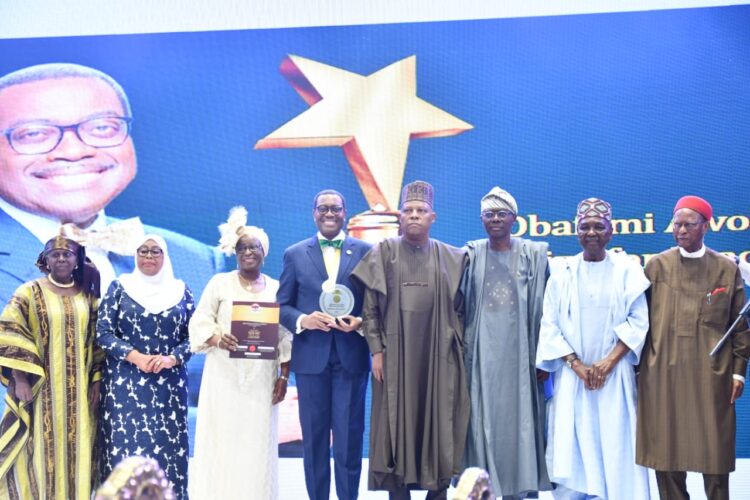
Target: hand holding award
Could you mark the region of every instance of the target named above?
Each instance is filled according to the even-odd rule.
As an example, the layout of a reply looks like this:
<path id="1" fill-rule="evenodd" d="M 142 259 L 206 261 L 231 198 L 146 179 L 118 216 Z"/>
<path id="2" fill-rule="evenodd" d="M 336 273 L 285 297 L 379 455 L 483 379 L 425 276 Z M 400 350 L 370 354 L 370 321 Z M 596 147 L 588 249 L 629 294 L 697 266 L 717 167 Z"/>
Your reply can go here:
<path id="1" fill-rule="evenodd" d="M 333 280 L 329 279 L 322 284 L 322 291 L 320 296 L 319 303 L 322 312 L 334 318 L 334 324 L 331 326 L 345 332 L 350 332 L 357 329 L 362 322 L 357 318 L 350 315 L 354 307 L 354 296 L 351 290 L 343 284 L 337 284 Z"/>

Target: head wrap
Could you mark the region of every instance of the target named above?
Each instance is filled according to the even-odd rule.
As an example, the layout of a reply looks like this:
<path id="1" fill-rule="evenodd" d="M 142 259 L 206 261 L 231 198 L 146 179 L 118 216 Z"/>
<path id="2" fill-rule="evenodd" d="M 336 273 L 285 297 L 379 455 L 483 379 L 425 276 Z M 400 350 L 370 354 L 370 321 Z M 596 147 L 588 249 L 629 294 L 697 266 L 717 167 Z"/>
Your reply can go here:
<path id="1" fill-rule="evenodd" d="M 495 186 L 481 199 L 481 211 L 483 212 L 489 210 L 507 210 L 511 212 L 516 216 L 518 212 L 518 209 L 516 201 L 512 195 L 499 187 Z"/>
<path id="2" fill-rule="evenodd" d="M 685 208 L 693 210 L 703 216 L 706 221 L 710 221 L 712 218 L 712 206 L 705 200 L 697 196 L 688 195 L 679 199 L 674 208 L 673 214 L 679 210 Z"/>
<path id="3" fill-rule="evenodd" d="M 577 208 L 576 221 L 580 220 L 587 217 L 598 217 L 611 222 L 612 216 L 611 204 L 599 198 L 592 197 L 584 200 L 579 203 Z"/>
<path id="4" fill-rule="evenodd" d="M 45 255 L 50 252 L 54 250 L 68 250 L 74 253 L 76 253 L 81 246 L 80 244 L 72 240 L 61 234 L 59 234 L 48 241 L 45 245 L 43 252 Z"/>
<path id="5" fill-rule="evenodd" d="M 418 180 L 408 184 L 403 188 L 401 196 L 401 205 L 402 205 L 410 201 L 420 201 L 426 203 L 432 208 L 434 200 L 434 190 L 432 185 L 424 181 Z"/>
<path id="6" fill-rule="evenodd" d="M 161 236 L 154 234 L 146 234 L 139 239 L 133 241 L 133 248 L 132 253 L 136 254 L 134 272 L 121 275 L 118 279 L 128 296 L 152 314 L 158 314 L 175 306 L 181 301 L 185 291 L 185 283 L 181 280 L 175 279 L 171 260 L 169 256 L 166 242 Z M 145 275 L 137 266 L 137 249 L 149 240 L 153 240 L 163 252 L 163 265 L 159 272 L 152 276 Z"/>
<path id="7" fill-rule="evenodd" d="M 268 236 L 262 228 L 247 225 L 247 210 L 242 206 L 236 206 L 231 209 L 227 221 L 219 226 L 220 237 L 218 249 L 223 252 L 226 256 L 230 256 L 234 254 L 237 243 L 242 236 L 256 237 L 263 249 L 264 257 L 268 255 L 270 242 Z"/>
<path id="8" fill-rule="evenodd" d="M 36 267 L 45 274 L 49 274 L 49 269 L 47 265 L 46 258 L 49 253 L 55 250 L 67 250 L 75 254 L 77 258 L 77 265 L 72 274 L 73 279 L 82 292 L 93 295 L 98 298 L 100 295 L 100 276 L 96 266 L 86 256 L 84 247 L 76 242 L 60 234 L 47 241 L 43 250 L 38 256 L 36 263 Z"/>

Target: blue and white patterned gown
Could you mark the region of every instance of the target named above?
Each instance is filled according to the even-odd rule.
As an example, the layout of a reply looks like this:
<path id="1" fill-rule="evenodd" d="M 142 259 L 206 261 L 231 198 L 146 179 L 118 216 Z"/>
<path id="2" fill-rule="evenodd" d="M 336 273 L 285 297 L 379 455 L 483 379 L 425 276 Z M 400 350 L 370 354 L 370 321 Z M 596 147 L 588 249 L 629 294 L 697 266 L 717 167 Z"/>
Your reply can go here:
<path id="1" fill-rule="evenodd" d="M 187 325 L 195 307 L 192 293 L 187 287 L 181 301 L 174 306 L 158 314 L 149 313 L 126 293 L 120 282 L 116 280 L 110 286 L 106 295 L 100 303 L 97 327 L 97 341 L 107 354 L 103 382 L 100 412 L 100 472 L 103 481 L 122 459 L 132 455 L 140 455 L 156 459 L 171 482 L 178 499 L 187 499 L 188 443 L 188 430 L 187 426 L 188 400 L 187 375 L 185 365 L 191 356 Z M 133 348 L 144 354 L 174 355 L 179 362 L 174 368 L 162 370 L 158 373 L 145 373 L 124 359 Z"/>

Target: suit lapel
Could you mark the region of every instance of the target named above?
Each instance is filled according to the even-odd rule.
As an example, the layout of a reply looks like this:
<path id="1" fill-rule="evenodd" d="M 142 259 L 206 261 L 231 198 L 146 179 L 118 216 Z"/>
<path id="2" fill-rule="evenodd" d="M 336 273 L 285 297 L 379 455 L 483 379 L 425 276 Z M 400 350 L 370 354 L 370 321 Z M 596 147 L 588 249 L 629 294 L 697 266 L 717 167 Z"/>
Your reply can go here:
<path id="1" fill-rule="evenodd" d="M 328 277 L 323 258 L 321 249 L 316 236 L 315 236 L 308 240 L 307 250 L 307 254 L 310 260 L 321 276 L 323 280 L 326 280 Z"/>
<path id="2" fill-rule="evenodd" d="M 352 238 L 346 237 L 342 246 L 341 251 L 338 272 L 337 279 L 337 283 L 342 283 L 349 274 L 352 261 L 354 242 Z"/>
<path id="3" fill-rule="evenodd" d="M 131 256 L 126 256 L 117 254 L 113 252 L 108 252 L 108 258 L 113 267 L 115 272 L 115 276 L 119 277 L 121 274 L 128 273 L 132 272 L 134 268 L 134 258 Z"/>
<path id="4" fill-rule="evenodd" d="M 3 236 L 0 246 L 0 270 L 18 279 L 21 283 L 41 277 L 40 271 L 34 266 L 39 254 L 43 248 L 43 244 L 30 232 L 2 210 L 0 210 L 0 232 Z"/>

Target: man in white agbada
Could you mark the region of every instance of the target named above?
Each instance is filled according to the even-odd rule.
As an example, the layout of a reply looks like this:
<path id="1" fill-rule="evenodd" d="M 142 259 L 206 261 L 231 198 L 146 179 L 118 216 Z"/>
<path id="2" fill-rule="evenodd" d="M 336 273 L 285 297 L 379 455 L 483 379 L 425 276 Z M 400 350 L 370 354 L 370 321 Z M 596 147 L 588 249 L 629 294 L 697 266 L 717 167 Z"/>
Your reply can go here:
<path id="1" fill-rule="evenodd" d="M 625 254 L 605 250 L 612 236 L 611 206 L 601 199 L 589 198 L 579 204 L 577 212 L 577 233 L 583 251 L 574 257 L 557 259 L 546 289 L 537 358 L 537 368 L 555 373 L 555 385 L 548 422 L 547 464 L 550 480 L 558 485 L 552 495 L 558 499 L 579 499 L 640 500 L 649 498 L 648 470 L 635 464 L 636 400 L 636 382 L 634 366 L 638 364 L 649 326 L 647 304 L 644 292 L 650 286 L 640 265 Z"/>

